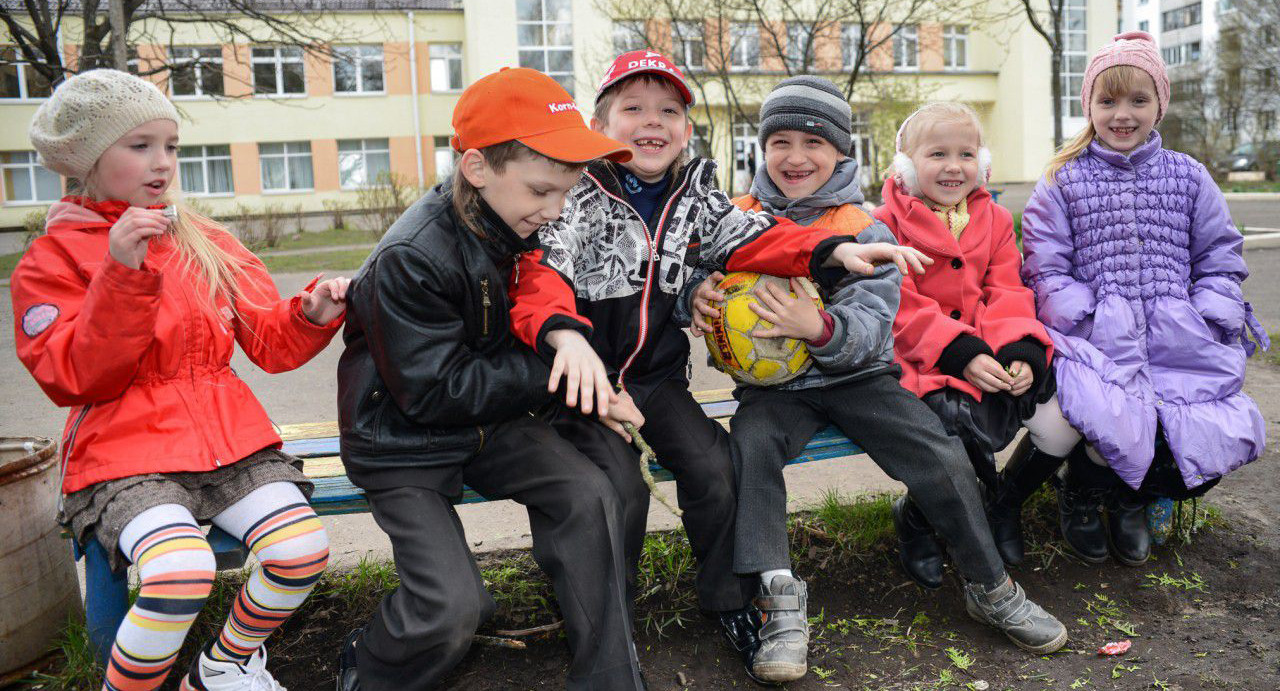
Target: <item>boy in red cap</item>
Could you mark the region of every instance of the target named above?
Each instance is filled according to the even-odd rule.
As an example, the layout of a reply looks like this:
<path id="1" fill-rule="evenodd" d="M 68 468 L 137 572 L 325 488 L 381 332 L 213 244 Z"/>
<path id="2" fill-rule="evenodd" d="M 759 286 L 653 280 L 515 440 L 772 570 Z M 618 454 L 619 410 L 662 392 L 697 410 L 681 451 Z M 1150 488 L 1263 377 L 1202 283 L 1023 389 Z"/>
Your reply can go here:
<path id="1" fill-rule="evenodd" d="M 536 247 L 537 228 L 559 216 L 565 198 L 586 163 L 600 157 L 626 161 L 631 155 L 624 145 L 587 129 L 570 96 L 552 79 L 531 69 L 507 69 L 483 78 L 464 92 L 453 115 L 453 147 L 462 154 L 453 178 L 430 191 L 393 224 L 350 285 L 345 349 L 338 368 L 341 453 L 350 480 L 365 490 L 375 520 L 391 539 L 400 586 L 384 599 L 368 624 L 349 636 L 340 654 L 339 691 L 405 691 L 433 688 L 464 656 L 478 627 L 494 610 L 450 499 L 459 495 L 464 482 L 488 499 L 513 498 L 528 508 L 536 560 L 553 582 L 572 655 L 566 686 L 570 689 L 644 689 L 633 643 L 624 572 L 621 504 L 608 476 L 612 459 L 627 459 L 623 436 L 610 434 L 599 457 L 587 457 L 531 412 L 551 404 L 547 383 L 553 371 L 569 373 L 568 403 L 620 430 L 620 421 L 644 424 L 635 408 L 594 387 L 605 371 L 588 343 L 590 323 L 572 314 L 572 304 L 550 304 L 564 314 L 547 321 L 545 339 L 556 355 L 553 367 L 513 337 L 506 289 L 517 256 Z M 580 415 L 566 407 L 563 417 Z"/>
<path id="2" fill-rule="evenodd" d="M 895 261 L 903 271 L 921 254 L 885 243 L 858 245 L 853 238 L 739 210 L 717 186 L 715 161 L 687 158 L 684 152 L 693 128 L 686 112 L 695 99 L 679 69 L 663 54 L 642 50 L 621 54 L 608 69 L 598 92 L 592 128 L 633 148 L 630 161 L 592 163 L 570 195 L 563 217 L 541 231 L 544 250 L 522 256 L 512 311 L 516 336 L 532 346 L 546 350 L 546 333 L 568 315 L 547 305 L 548 297 L 576 293 L 577 311 L 595 324 L 591 340 L 620 391 L 620 401 L 637 405 L 647 420 L 646 435 L 660 463 L 674 474 L 685 527 L 699 565 L 697 588 L 701 608 L 717 616 L 727 639 L 748 666 L 757 646 L 758 616 L 748 604 L 756 583 L 733 574 L 735 497 L 734 476 L 725 429 L 706 417 L 688 389 L 689 342 L 671 317 L 678 295 L 698 265 L 787 276 L 811 276 L 828 284 L 851 270 L 870 273 L 873 264 Z M 629 584 L 641 553 L 650 499 L 634 460 L 610 463 L 610 476 L 623 503 Z M 551 423 L 589 457 L 597 458 L 615 447 L 600 426 L 579 416 L 557 415 Z M 634 450 L 621 448 L 633 460 Z"/>

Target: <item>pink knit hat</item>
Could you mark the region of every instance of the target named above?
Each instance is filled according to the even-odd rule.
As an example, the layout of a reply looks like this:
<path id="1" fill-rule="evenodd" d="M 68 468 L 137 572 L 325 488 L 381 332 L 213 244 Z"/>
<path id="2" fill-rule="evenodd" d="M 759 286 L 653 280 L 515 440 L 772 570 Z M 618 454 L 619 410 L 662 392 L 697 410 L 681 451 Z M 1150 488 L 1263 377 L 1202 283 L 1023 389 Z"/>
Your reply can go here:
<path id="1" fill-rule="evenodd" d="M 1145 32 L 1133 31 L 1115 36 L 1112 43 L 1105 45 L 1094 54 L 1084 74 L 1083 89 L 1081 96 L 1084 116 L 1088 118 L 1090 114 L 1091 95 L 1096 78 L 1104 70 L 1119 65 L 1129 65 L 1142 70 L 1150 75 L 1155 85 L 1158 104 L 1157 125 L 1167 111 L 1170 98 L 1170 83 L 1164 62 L 1151 35 Z"/>

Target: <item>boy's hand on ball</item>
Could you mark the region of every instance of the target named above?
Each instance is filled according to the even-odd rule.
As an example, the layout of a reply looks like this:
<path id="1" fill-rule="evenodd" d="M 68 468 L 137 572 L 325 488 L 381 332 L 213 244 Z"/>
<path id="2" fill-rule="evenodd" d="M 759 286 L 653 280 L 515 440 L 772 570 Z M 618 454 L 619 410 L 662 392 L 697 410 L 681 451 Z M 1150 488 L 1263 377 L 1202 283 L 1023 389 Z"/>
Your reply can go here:
<path id="1" fill-rule="evenodd" d="M 565 402 L 571 408 L 579 407 L 583 414 L 591 414 L 595 408 L 601 416 L 609 415 L 610 407 L 617 399 L 608 379 L 607 371 L 597 354 L 582 334 L 572 329 L 555 329 L 547 334 L 546 341 L 556 352 L 548 383 L 548 391 L 553 394 L 557 391 L 562 377 L 566 378 Z"/>
<path id="2" fill-rule="evenodd" d="M 150 239 L 163 234 L 169 226 L 171 220 L 159 210 L 130 206 L 109 230 L 109 253 L 118 262 L 135 270 L 140 269 L 147 253 Z"/>
<path id="3" fill-rule="evenodd" d="M 691 312 L 692 318 L 690 329 L 693 335 L 701 337 L 711 332 L 712 328 L 708 318 L 713 318 L 719 316 L 719 311 L 713 304 L 724 301 L 725 295 L 715 289 L 725 277 L 723 273 L 716 271 L 699 284 L 693 295 Z"/>
<path id="4" fill-rule="evenodd" d="M 631 423 L 637 430 L 644 426 L 645 420 L 634 401 L 624 389 L 616 394 L 616 400 L 610 407 L 607 415 L 601 414 L 599 418 L 603 424 L 618 434 L 630 444 L 633 438 L 626 430 L 623 423 Z"/>
<path id="5" fill-rule="evenodd" d="M 311 292 L 304 291 L 301 293 L 303 313 L 311 323 L 320 326 L 328 324 L 342 314 L 346 307 L 345 302 L 350 279 L 343 277 L 339 277 L 317 284 Z"/>
<path id="6" fill-rule="evenodd" d="M 934 260 L 914 248 L 887 243 L 875 243 L 861 244 L 854 242 L 845 242 L 835 247 L 825 266 L 842 266 L 851 273 L 867 275 L 872 274 L 876 266 L 887 263 L 894 263 L 905 276 L 910 271 L 920 274 L 925 273 L 925 266 L 933 264 Z"/>
<path id="7" fill-rule="evenodd" d="M 762 318 L 775 325 L 771 328 L 754 330 L 753 336 L 767 338 L 780 337 L 812 341 L 822 336 L 824 324 L 818 308 L 794 277 L 789 284 L 794 295 L 771 283 L 757 284 L 756 295 L 758 302 L 754 302 L 749 305 L 750 309 Z"/>
<path id="8" fill-rule="evenodd" d="M 1013 384 L 1014 379 L 997 360 L 986 354 L 980 354 L 972 359 L 963 371 L 964 378 L 970 383 L 981 390 L 988 393 L 1010 392 Z"/>
<path id="9" fill-rule="evenodd" d="M 1031 368 L 1026 362 L 1020 361 L 1012 361 L 1008 369 L 1008 373 L 1013 377 L 1013 381 L 1009 393 L 1016 397 L 1025 394 L 1030 388 L 1034 380 L 1034 375 Z"/>

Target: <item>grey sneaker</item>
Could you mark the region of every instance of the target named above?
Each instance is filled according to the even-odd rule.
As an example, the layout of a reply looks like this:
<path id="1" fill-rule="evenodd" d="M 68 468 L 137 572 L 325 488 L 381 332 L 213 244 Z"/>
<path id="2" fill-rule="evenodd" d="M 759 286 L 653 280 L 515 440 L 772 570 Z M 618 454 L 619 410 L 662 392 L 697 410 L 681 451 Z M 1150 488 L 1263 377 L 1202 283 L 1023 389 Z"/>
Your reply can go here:
<path id="1" fill-rule="evenodd" d="M 774 576 L 767 589 L 762 583 L 761 592 L 753 602 L 761 613 L 763 624 L 759 634 L 760 646 L 751 665 L 751 676 L 758 681 L 769 683 L 790 682 L 801 678 L 807 673 L 807 648 L 809 637 L 807 617 L 807 588 L 803 580 L 785 575 Z"/>
<path id="2" fill-rule="evenodd" d="M 990 588 L 974 583 L 965 584 L 966 610 L 973 619 L 992 626 L 1001 631 L 1020 648 L 1038 654 L 1052 653 L 1063 647 L 1069 637 L 1063 624 L 1027 598 L 1021 587 L 1006 576 L 1005 582 Z"/>

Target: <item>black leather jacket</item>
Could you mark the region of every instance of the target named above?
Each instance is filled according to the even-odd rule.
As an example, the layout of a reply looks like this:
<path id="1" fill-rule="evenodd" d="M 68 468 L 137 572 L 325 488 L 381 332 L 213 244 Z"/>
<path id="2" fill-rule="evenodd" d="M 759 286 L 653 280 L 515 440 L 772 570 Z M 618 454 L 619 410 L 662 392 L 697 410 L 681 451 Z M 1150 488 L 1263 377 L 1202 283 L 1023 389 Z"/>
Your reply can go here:
<path id="1" fill-rule="evenodd" d="M 412 206 L 395 222 L 355 276 L 349 288 L 344 352 L 337 367 L 341 458 L 353 483 L 370 490 L 409 485 L 427 487 L 450 495 L 461 491 L 461 466 L 481 449 L 497 424 L 536 409 L 547 401 L 548 366 L 529 348 L 517 341 L 510 332 L 508 281 L 516 256 L 537 246 L 535 239 L 522 240 L 486 206 L 481 219 L 488 238 L 480 239 L 457 220 L 447 188 L 437 187 Z"/>

